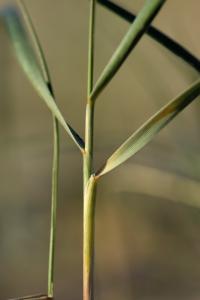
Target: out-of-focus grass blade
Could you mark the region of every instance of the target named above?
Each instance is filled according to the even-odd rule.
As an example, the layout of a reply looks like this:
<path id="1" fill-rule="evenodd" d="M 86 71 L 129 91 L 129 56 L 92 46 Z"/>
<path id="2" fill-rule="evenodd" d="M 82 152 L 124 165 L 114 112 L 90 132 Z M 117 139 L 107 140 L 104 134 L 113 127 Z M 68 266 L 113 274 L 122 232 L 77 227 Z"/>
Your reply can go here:
<path id="1" fill-rule="evenodd" d="M 34 295 L 30 295 L 22 297 L 14 298 L 8 300 L 30 300 L 28 299 L 33 300 L 49 300 L 52 299 L 47 296 L 48 295 L 41 294 L 38 294 Z"/>
<path id="2" fill-rule="evenodd" d="M 129 162 L 131 163 L 127 163 L 125 168 L 120 168 L 119 173 L 115 175 L 114 179 L 116 187 L 115 188 L 115 193 L 119 194 L 120 192 L 126 199 L 126 195 L 141 195 L 146 196 L 173 202 L 181 204 L 200 209 L 200 187 L 199 180 L 182 173 L 183 172 L 175 172 L 161 168 L 153 167 L 133 162 Z M 132 177 L 133 171 L 137 176 Z M 177 187 L 176 189 L 172 188 L 172 185 Z M 145 190 L 144 187 L 144 181 L 145 183 Z"/>
<path id="3" fill-rule="evenodd" d="M 0 18 L 4 23 L 15 51 L 15 53 L 23 69 L 30 80 L 32 84 L 43 99 L 48 107 L 52 113 L 57 119 L 62 126 L 72 138 L 82 152 L 84 148 L 84 143 L 81 138 L 77 138 L 78 134 L 74 135 L 74 133 L 65 121 L 58 107 L 55 102 L 53 97 L 46 83 L 42 73 L 34 51 L 29 40 L 28 36 L 23 24 L 22 19 L 16 7 L 12 6 L 7 6 L 0 10 Z"/>
<path id="4" fill-rule="evenodd" d="M 94 101 L 100 93 L 113 77 L 132 50 L 136 45 L 139 40 L 142 36 L 146 29 L 158 12 L 163 4 L 164 4 L 165 0 L 147 0 L 144 6 L 131 26 L 119 45 L 108 63 L 103 71 L 94 87 L 90 97 Z"/>
<path id="5" fill-rule="evenodd" d="M 176 41 L 171 38 L 153 26 L 149 26 L 147 29 L 146 33 L 152 38 L 159 43 L 165 47 L 174 54 L 179 57 L 188 64 L 192 67 L 198 72 L 200 72 L 200 60 L 191 53 L 185 48 Z M 130 23 L 132 23 L 135 19 L 136 17 L 137 16 L 120 5 L 113 1 L 107 0 L 98 0 L 99 4 L 100 4 L 104 6 L 108 9 L 115 13 L 122 18 Z"/>
<path id="6" fill-rule="evenodd" d="M 96 175 L 97 177 L 102 175 L 110 171 L 124 162 L 140 150 L 153 139 L 154 136 L 164 127 L 179 113 L 195 99 L 200 93 L 200 79 L 194 83 L 194 84 L 181 94 L 166 105 L 152 117 L 132 135 L 116 150 L 106 162 L 105 164 Z"/>

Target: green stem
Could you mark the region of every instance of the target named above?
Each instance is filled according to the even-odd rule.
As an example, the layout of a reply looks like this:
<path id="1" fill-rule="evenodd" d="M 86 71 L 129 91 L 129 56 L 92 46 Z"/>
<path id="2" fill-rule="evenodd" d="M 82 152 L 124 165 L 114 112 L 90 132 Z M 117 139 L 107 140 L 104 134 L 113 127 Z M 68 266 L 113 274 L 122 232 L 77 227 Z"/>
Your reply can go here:
<path id="1" fill-rule="evenodd" d="M 91 175 L 92 171 L 93 153 L 93 134 L 94 112 L 94 102 L 88 101 L 86 108 L 86 117 L 85 140 L 85 152 L 83 157 L 83 161 L 84 191 L 84 202 L 83 225 L 83 300 L 93 300 L 93 280 L 94 258 L 94 238 L 95 216 L 95 181 L 93 175 Z"/>
<path id="2" fill-rule="evenodd" d="M 53 152 L 52 175 L 52 182 L 51 205 L 51 209 L 50 232 L 49 250 L 48 273 L 48 297 L 53 299 L 54 285 L 54 266 L 55 250 L 56 228 L 57 201 L 58 195 L 58 184 L 59 162 L 59 124 L 57 119 L 53 116 Z M 44 79 L 49 90 L 55 102 L 55 97 L 48 67 L 45 56 L 38 37 L 31 18 L 23 0 L 17 0 L 20 6 L 22 11 L 30 34 L 35 48 Z"/>
<path id="3" fill-rule="evenodd" d="M 96 178 L 92 175 L 91 175 L 84 193 L 84 212 L 83 235 L 83 289 L 83 300 L 94 300 L 94 286 L 93 282 L 94 262 L 94 246 L 95 224 L 95 210 L 96 188 Z"/>
<path id="4" fill-rule="evenodd" d="M 85 144 L 84 163 L 84 169 L 83 173 L 84 177 L 84 191 L 86 186 L 91 174 L 92 174 L 93 152 L 93 143 L 94 123 L 94 104 L 93 102 L 89 100 L 86 106 L 86 111 L 85 130 Z"/>
<path id="5" fill-rule="evenodd" d="M 95 34 L 95 22 L 96 12 L 95 8 L 96 4 L 96 0 L 90 0 L 90 8 L 89 27 L 89 35 L 88 54 L 88 86 L 87 91 L 88 99 L 93 87 L 94 67 L 94 52 Z"/>
<path id="6" fill-rule="evenodd" d="M 90 0 L 90 9 L 89 32 L 88 62 L 88 71 L 87 102 L 86 108 L 85 131 L 85 149 L 83 157 L 83 161 L 84 201 L 83 226 L 83 300 L 93 300 L 93 281 L 94 259 L 94 242 L 95 220 L 95 205 L 96 183 L 96 178 L 92 175 L 93 165 L 93 144 L 94 122 L 94 103 L 89 96 L 93 88 L 94 62 L 94 49 L 95 27 L 95 10 L 96 0 Z"/>
<path id="7" fill-rule="evenodd" d="M 95 12 L 96 4 L 96 0 L 90 0 L 90 4 L 89 25 L 89 31 L 88 54 L 88 73 L 87 80 L 88 84 L 87 89 L 87 103 L 86 107 L 85 130 L 85 141 L 84 164 L 83 170 L 84 184 L 84 191 L 90 176 L 92 174 L 93 152 L 93 139 L 94 117 L 94 104 L 91 100 L 90 98 L 90 94 L 93 88 L 94 66 L 94 61 L 95 27 L 95 18 L 96 14 Z"/>
<path id="8" fill-rule="evenodd" d="M 57 208 L 58 188 L 58 184 L 59 162 L 59 132 L 58 123 L 57 119 L 53 118 L 54 141 L 53 154 L 52 176 L 52 191 L 51 208 L 50 235 L 49 254 L 48 275 L 48 296 L 49 298 L 53 298 L 54 292 L 54 271 L 55 249 L 56 230 Z"/>

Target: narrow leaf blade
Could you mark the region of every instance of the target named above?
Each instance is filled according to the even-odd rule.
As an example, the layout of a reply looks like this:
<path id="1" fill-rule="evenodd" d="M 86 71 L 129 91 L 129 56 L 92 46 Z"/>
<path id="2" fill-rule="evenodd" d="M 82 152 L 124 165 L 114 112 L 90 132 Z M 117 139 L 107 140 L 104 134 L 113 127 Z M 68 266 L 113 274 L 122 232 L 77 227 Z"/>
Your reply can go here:
<path id="1" fill-rule="evenodd" d="M 144 33 L 148 26 L 156 15 L 166 0 L 147 0 L 145 5 L 138 15 L 137 17 L 130 27 L 128 31 L 117 48 L 110 60 L 103 71 L 94 87 L 94 88 L 91 94 L 91 99 L 94 101 L 104 88 L 110 81 L 128 56 L 132 50 L 136 45 Z"/>
<path id="2" fill-rule="evenodd" d="M 44 78 L 47 85 L 51 85 L 49 86 L 52 87 L 51 78 L 50 79 L 50 74 L 45 56 L 45 55 L 36 31 L 30 15 L 25 4 L 23 0 L 18 0 L 18 4 L 23 15 L 28 32 L 30 35 L 31 40 L 33 43 L 38 60 L 39 63 L 41 68 L 42 74 Z"/>
<path id="3" fill-rule="evenodd" d="M 118 166 L 124 162 L 143 148 L 147 144 L 152 140 L 154 136 L 172 120 L 178 114 L 194 100 L 200 93 L 200 79 L 194 83 L 194 84 L 181 94 L 166 105 L 159 111 L 154 115 L 121 145 L 111 156 L 106 162 L 105 164 L 96 175 L 97 177 L 101 176 L 106 173 L 107 173 Z"/>
<path id="4" fill-rule="evenodd" d="M 84 143 L 81 138 L 77 139 L 65 121 L 58 107 L 55 102 L 53 97 L 44 79 L 39 65 L 29 39 L 20 15 L 18 11 L 15 7 L 11 6 L 7 6 L 0 11 L 0 18 L 4 23 L 10 39 L 15 51 L 16 56 L 19 62 L 27 76 L 36 90 L 42 98 L 52 113 L 58 120 L 62 126 L 71 137 L 80 149 L 82 152 L 84 147 Z"/>
<path id="5" fill-rule="evenodd" d="M 153 26 L 149 26 L 147 29 L 146 34 L 173 53 L 175 55 L 179 57 L 193 68 L 198 72 L 200 72 L 200 60 L 191 53 L 191 52 L 176 41 L 162 32 L 158 29 Z M 136 16 L 136 15 L 126 9 L 117 3 L 113 1 L 107 0 L 98 0 L 98 3 L 103 6 L 110 10 L 128 22 L 131 23 L 135 20 Z"/>

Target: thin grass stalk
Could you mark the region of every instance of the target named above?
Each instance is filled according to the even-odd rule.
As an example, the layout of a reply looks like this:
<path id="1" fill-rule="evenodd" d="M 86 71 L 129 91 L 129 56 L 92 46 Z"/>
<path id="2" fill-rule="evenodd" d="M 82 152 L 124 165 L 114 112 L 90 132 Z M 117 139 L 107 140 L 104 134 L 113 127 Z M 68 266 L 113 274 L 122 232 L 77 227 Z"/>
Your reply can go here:
<path id="1" fill-rule="evenodd" d="M 86 133 L 85 137 L 86 145 L 84 157 L 84 201 L 83 224 L 83 300 L 94 300 L 93 292 L 94 288 L 93 283 L 94 261 L 94 245 L 95 211 L 95 200 L 96 194 L 94 184 L 93 176 L 89 177 L 92 171 L 93 151 L 93 134 L 94 112 L 94 102 L 88 101 L 86 109 Z"/>
<path id="2" fill-rule="evenodd" d="M 53 298 L 54 294 L 54 271 L 55 249 L 56 231 L 56 227 L 57 219 L 56 221 L 57 210 L 58 188 L 59 163 L 59 124 L 57 119 L 52 115 L 53 123 L 53 148 L 52 171 L 52 180 L 51 203 L 51 210 L 50 231 L 49 250 L 48 273 L 48 283 L 47 292 L 49 298 Z M 42 74 L 49 90 L 54 100 L 55 98 L 52 84 L 50 74 L 44 53 L 34 26 L 31 18 L 25 4 L 23 0 L 18 0 L 18 2 L 23 14 L 29 31 L 32 39 L 41 68 Z"/>
<path id="3" fill-rule="evenodd" d="M 83 170 L 84 184 L 84 191 L 90 176 L 92 172 L 93 158 L 93 145 L 94 125 L 94 102 L 92 102 L 89 98 L 89 100 L 86 105 L 86 110 L 85 129 L 85 143 L 84 162 Z"/>
<path id="4" fill-rule="evenodd" d="M 83 224 L 83 300 L 94 300 L 93 292 L 94 288 L 93 283 L 94 261 L 94 242 L 95 220 L 95 207 L 96 185 L 96 181 L 92 175 L 93 163 L 93 145 L 94 123 L 94 102 L 91 101 L 90 96 L 91 92 L 93 88 L 94 68 L 94 54 L 95 32 L 95 20 L 96 0 L 90 0 L 89 34 L 88 55 L 88 72 L 87 95 L 86 113 L 85 124 L 85 150 L 83 158 L 83 179 L 84 201 Z"/>
<path id="5" fill-rule="evenodd" d="M 94 252 L 95 220 L 96 185 L 96 178 L 92 175 L 91 175 L 84 193 L 84 213 L 83 236 L 83 290 L 83 300 L 94 300 L 94 275 L 93 277 L 94 269 Z"/>
<path id="6" fill-rule="evenodd" d="M 92 172 L 93 152 L 93 139 L 94 117 L 94 105 L 90 99 L 90 94 L 93 88 L 94 68 L 94 56 L 95 24 L 95 20 L 96 0 L 90 0 L 90 6 L 89 27 L 89 31 L 88 54 L 88 63 L 87 94 L 86 114 L 85 121 L 85 142 L 84 165 L 84 169 L 83 173 L 84 181 L 84 190 L 86 186 L 90 176 Z"/>
<path id="7" fill-rule="evenodd" d="M 94 71 L 94 53 L 95 35 L 95 26 L 96 8 L 96 1 L 94 0 L 90 0 L 90 8 L 89 27 L 89 34 L 88 53 L 88 85 L 87 94 L 89 99 L 89 97 L 93 87 Z"/>
<path id="8" fill-rule="evenodd" d="M 54 294 L 54 277 L 55 271 L 54 273 L 55 265 L 55 254 L 56 234 L 57 214 L 57 210 L 58 188 L 59 166 L 59 126 L 58 122 L 54 117 L 53 124 L 53 129 L 54 133 L 53 138 L 54 138 L 53 147 L 53 155 L 52 176 L 52 185 L 51 206 L 51 212 L 50 231 L 49 252 L 48 273 L 48 296 L 49 298 L 53 298 Z"/>

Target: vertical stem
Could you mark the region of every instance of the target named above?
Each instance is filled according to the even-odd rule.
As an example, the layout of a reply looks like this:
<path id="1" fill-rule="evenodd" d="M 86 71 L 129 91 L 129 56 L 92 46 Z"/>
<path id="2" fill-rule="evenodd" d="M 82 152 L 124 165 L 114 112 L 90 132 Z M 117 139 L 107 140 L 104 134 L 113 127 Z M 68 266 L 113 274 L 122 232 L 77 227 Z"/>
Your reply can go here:
<path id="1" fill-rule="evenodd" d="M 58 184 L 59 162 L 59 127 L 58 120 L 53 116 L 53 153 L 52 176 L 52 182 L 51 205 L 51 209 L 50 232 L 49 250 L 48 273 L 48 297 L 53 299 L 54 283 L 54 264 L 55 250 L 56 228 L 57 201 L 58 195 Z M 43 76 L 49 90 L 55 101 L 55 99 L 49 71 L 45 56 L 35 29 L 32 20 L 26 7 L 23 0 L 17 0 L 20 6 L 24 16 L 30 34 L 34 45 Z"/>
<path id="2" fill-rule="evenodd" d="M 93 300 L 94 298 L 94 293 L 93 295 L 94 289 L 93 279 L 94 265 L 94 252 L 95 218 L 95 209 L 96 187 L 96 181 L 95 176 L 91 175 L 86 188 L 84 196 L 84 221 L 83 228 L 84 226 L 83 251 L 83 299 L 86 300 Z"/>
<path id="3" fill-rule="evenodd" d="M 53 118 L 54 143 L 53 150 L 53 155 L 52 176 L 52 193 L 51 206 L 50 235 L 49 252 L 48 273 L 48 296 L 49 298 L 53 298 L 54 292 L 54 271 L 55 249 L 56 230 L 57 208 L 58 188 L 58 184 L 59 162 L 59 132 L 58 123 L 57 119 Z"/>
<path id="4" fill-rule="evenodd" d="M 95 10 L 96 0 L 90 0 L 90 4 L 89 25 L 89 31 L 88 54 L 88 76 L 87 80 L 88 84 L 87 89 L 87 103 L 86 108 L 85 131 L 85 144 L 84 165 L 84 169 L 83 173 L 84 177 L 84 191 L 90 176 L 92 172 L 93 154 L 93 139 L 94 117 L 94 103 L 90 98 L 90 94 L 93 88 L 94 66 L 94 56 L 95 22 Z"/>
<path id="5" fill-rule="evenodd" d="M 85 128 L 85 144 L 84 163 L 83 175 L 84 177 L 84 191 L 86 187 L 86 186 L 91 174 L 92 174 L 93 153 L 93 143 L 94 123 L 94 104 L 92 101 L 88 100 L 86 107 L 86 111 Z"/>
<path id="6" fill-rule="evenodd" d="M 93 149 L 93 134 L 94 112 L 94 107 L 92 102 L 88 101 L 86 108 L 86 119 L 85 142 L 85 151 L 83 159 L 83 166 L 84 188 L 84 202 L 83 225 L 83 300 L 93 300 L 93 279 L 94 249 L 94 230 L 95 222 L 94 224 L 95 212 L 95 199 L 94 176 L 90 174 L 92 173 Z"/>
<path id="7" fill-rule="evenodd" d="M 91 92 L 93 88 L 94 62 L 94 52 L 95 34 L 95 24 L 96 10 L 95 8 L 96 4 L 96 0 L 90 0 L 90 8 L 89 27 L 89 34 L 88 53 L 88 81 L 87 94 L 89 99 L 89 97 Z"/>
<path id="8" fill-rule="evenodd" d="M 96 183 L 95 177 L 92 175 L 93 161 L 93 143 L 94 121 L 94 102 L 90 98 L 90 94 L 93 88 L 94 59 L 94 49 L 95 17 L 95 8 L 96 0 L 90 0 L 90 9 L 89 32 L 89 37 L 88 60 L 88 75 L 87 98 L 86 112 L 85 127 L 85 150 L 83 158 L 83 167 L 84 201 L 83 226 L 83 300 L 93 300 L 93 281 L 94 259 L 94 242 L 95 220 L 95 205 Z"/>

